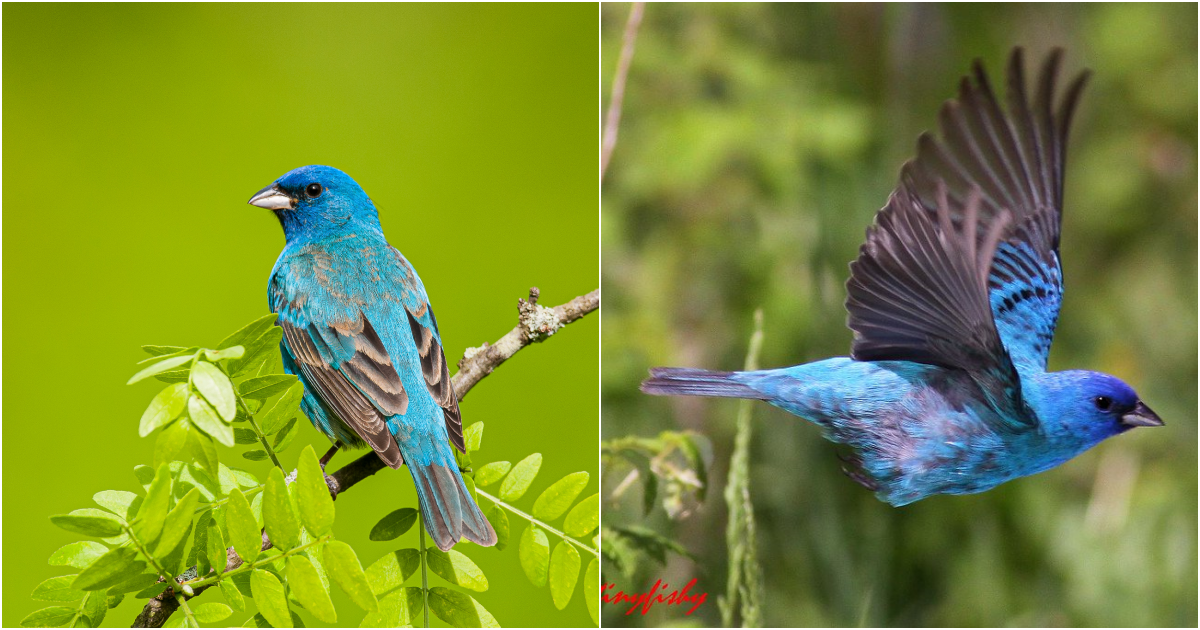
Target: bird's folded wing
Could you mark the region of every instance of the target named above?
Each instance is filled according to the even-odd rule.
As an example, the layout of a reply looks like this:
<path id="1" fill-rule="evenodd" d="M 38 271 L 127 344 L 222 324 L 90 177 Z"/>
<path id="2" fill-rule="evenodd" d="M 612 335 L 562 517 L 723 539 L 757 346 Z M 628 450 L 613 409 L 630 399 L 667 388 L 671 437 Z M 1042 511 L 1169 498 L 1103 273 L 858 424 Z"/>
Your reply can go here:
<path id="1" fill-rule="evenodd" d="M 893 193 L 868 232 L 858 258 L 851 264 L 851 277 L 847 284 L 848 326 L 855 332 L 851 356 L 860 361 L 904 360 L 963 370 L 970 374 L 1001 417 L 1010 418 L 1014 429 L 1033 421 L 1023 411 L 1018 377 L 996 329 L 988 298 L 987 286 L 992 257 L 1010 221 L 1007 211 L 1000 211 L 986 226 L 980 214 L 979 192 L 969 195 L 961 206 L 948 199 L 945 186 L 941 186 L 935 213 L 930 214 L 911 190 L 903 184 Z"/>
<path id="2" fill-rule="evenodd" d="M 924 133 L 918 143 L 918 156 L 903 167 L 900 186 L 909 189 L 929 216 L 936 216 L 938 187 L 944 182 L 956 225 L 962 220 L 960 212 L 972 190 L 980 191 L 978 236 L 985 234 L 1005 210 L 1012 215 L 1009 227 L 1004 231 L 988 276 L 989 301 L 999 334 L 1014 363 L 1044 370 L 1061 302 L 1062 288 L 1059 249 L 1065 156 L 1069 124 L 1088 75 L 1085 71 L 1072 81 L 1056 110 L 1055 88 L 1061 60 L 1061 50 L 1052 51 L 1042 66 L 1032 101 L 1027 94 L 1021 48 L 1016 48 L 1010 57 L 1006 92 L 1008 109 L 1002 108 L 979 61 L 974 64 L 974 78 L 963 78 L 957 99 L 946 102 L 939 117 L 941 140 Z"/>
<path id="3" fill-rule="evenodd" d="M 403 299 L 406 315 L 411 333 L 420 357 L 423 379 L 428 390 L 442 410 L 445 423 L 450 442 L 461 452 L 466 453 L 458 400 L 453 388 L 432 309 L 422 292 L 406 292 Z"/>
<path id="4" fill-rule="evenodd" d="M 306 382 L 316 389 L 320 399 L 377 452 L 383 461 L 395 469 L 403 463 L 398 446 L 387 425 L 388 417 L 407 412 L 408 396 L 384 345 L 368 319 L 360 313 L 358 317 L 344 321 L 321 323 L 303 321 L 296 313 L 289 313 L 278 321 L 284 332 L 284 344 L 304 375 Z"/>

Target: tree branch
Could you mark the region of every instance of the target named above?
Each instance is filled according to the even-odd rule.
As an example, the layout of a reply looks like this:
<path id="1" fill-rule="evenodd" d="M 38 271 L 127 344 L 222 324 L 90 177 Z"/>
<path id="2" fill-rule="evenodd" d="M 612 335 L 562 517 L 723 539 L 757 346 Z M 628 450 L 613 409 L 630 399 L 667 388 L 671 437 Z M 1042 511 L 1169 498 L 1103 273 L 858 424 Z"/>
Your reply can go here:
<path id="1" fill-rule="evenodd" d="M 518 351 L 531 343 L 543 341 L 565 326 L 596 310 L 599 306 L 599 289 L 553 308 L 549 308 L 536 304 L 540 293 L 536 286 L 529 291 L 529 299 L 518 299 L 518 325 L 494 344 L 468 349 L 458 363 L 459 371 L 452 379 L 453 388 L 460 401 L 481 380 Z M 339 494 L 386 467 L 382 460 L 372 451 L 325 477 L 331 493 L 335 500 Z M 160 628 L 179 607 L 173 588 L 169 588 L 149 600 L 131 627 L 140 628 Z M 232 547 L 228 547 L 226 573 L 241 566 L 244 562 Z M 264 531 L 262 551 L 273 546 Z M 193 597 L 208 589 L 211 585 L 194 589 Z M 194 573 L 194 567 L 188 571 Z"/>

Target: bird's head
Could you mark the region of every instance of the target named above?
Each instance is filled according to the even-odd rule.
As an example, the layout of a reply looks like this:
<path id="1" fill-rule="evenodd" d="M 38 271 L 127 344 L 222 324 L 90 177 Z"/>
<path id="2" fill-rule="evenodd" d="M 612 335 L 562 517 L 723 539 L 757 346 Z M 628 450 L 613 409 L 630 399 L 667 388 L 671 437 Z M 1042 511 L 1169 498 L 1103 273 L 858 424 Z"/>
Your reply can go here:
<path id="1" fill-rule="evenodd" d="M 311 165 L 292 170 L 255 194 L 248 203 L 255 206 L 272 210 L 280 221 L 289 242 L 298 238 L 312 238 L 359 230 L 381 231 L 377 210 L 360 186 L 350 177 L 334 167 Z"/>
<path id="2" fill-rule="evenodd" d="M 1116 377 L 1098 372 L 1078 370 L 1044 373 L 1044 388 L 1037 406 L 1039 415 L 1049 430 L 1061 429 L 1064 434 L 1087 440 L 1090 445 L 1137 427 L 1163 426 L 1164 422 L 1140 399 L 1134 389 Z"/>

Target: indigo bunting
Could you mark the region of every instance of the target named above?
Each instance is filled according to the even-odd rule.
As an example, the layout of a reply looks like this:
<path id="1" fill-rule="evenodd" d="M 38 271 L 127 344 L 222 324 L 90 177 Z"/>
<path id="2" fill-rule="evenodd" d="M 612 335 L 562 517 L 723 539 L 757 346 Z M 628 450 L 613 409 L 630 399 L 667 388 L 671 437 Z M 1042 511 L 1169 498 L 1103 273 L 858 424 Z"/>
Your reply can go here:
<path id="1" fill-rule="evenodd" d="M 376 208 L 358 184 L 343 172 L 327 166 L 304 166 L 286 174 L 251 197 L 249 204 L 272 210 L 282 226 L 287 241 L 272 270 L 268 286 L 268 304 L 283 332 L 281 351 L 285 372 L 296 375 L 305 386 L 301 406 L 305 416 L 334 443 L 354 447 L 370 446 L 391 469 L 407 464 L 415 485 L 425 526 L 439 549 L 447 550 L 463 537 L 486 547 L 496 544 L 496 534 L 471 497 L 458 470 L 451 445 L 465 453 L 460 410 L 447 368 L 438 327 L 422 282 L 411 265 L 384 237 Z"/>
<path id="2" fill-rule="evenodd" d="M 1089 73 L 1083 72 L 1069 84 L 1061 101 L 1054 96 L 1062 51 L 1054 50 L 1043 64 L 1032 99 L 1026 88 L 1022 51 L 1013 50 L 1008 67 L 1007 106 L 1002 108 L 979 61 L 940 114 L 941 141 L 925 133 L 919 138 L 917 156 L 902 167 L 899 183 L 869 229 L 847 283 L 848 326 L 853 332 L 851 355 L 784 368 L 745 372 L 719 372 L 681 368 L 655 368 L 640 389 L 649 394 L 730 397 L 762 400 L 820 426 L 828 440 L 853 448 L 845 473 L 896 507 L 936 494 L 965 494 L 985 491 L 1009 480 L 1050 469 L 1131 428 L 1163 425 L 1129 385 L 1110 375 L 1082 370 L 1047 372 L 1047 360 L 1063 292 L 1059 250 L 1067 130 Z"/>

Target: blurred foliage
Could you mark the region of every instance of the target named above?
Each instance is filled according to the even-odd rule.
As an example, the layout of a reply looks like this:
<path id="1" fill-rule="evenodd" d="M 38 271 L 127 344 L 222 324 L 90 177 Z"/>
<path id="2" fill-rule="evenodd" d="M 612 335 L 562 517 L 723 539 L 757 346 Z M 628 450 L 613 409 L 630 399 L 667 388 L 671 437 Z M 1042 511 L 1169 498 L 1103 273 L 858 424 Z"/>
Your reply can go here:
<path id="1" fill-rule="evenodd" d="M 765 310 L 764 368 L 847 354 L 843 283 L 873 214 L 883 203 L 920 132 L 934 127 L 938 109 L 976 57 L 997 77 L 1012 46 L 1022 44 L 1037 61 L 1053 46 L 1066 47 L 1066 69 L 1095 71 L 1072 128 L 1062 249 L 1067 288 L 1050 368 L 1084 367 L 1114 373 L 1132 384 L 1168 425 L 1116 438 L 1059 468 L 974 496 L 932 498 L 896 510 L 842 476 L 833 448 L 808 424 L 763 404 L 756 407 L 750 471 L 765 582 L 765 624 L 771 626 L 848 625 L 1195 625 L 1197 621 L 1197 364 L 1196 267 L 1197 7 L 1177 4 L 1029 5 L 952 5 L 672 4 L 647 7 L 629 79 L 619 140 L 602 190 L 603 326 L 602 433 L 606 440 L 689 429 L 709 436 L 715 452 L 709 476 L 719 486 L 728 473 L 737 402 L 646 396 L 636 388 L 652 365 L 734 369 L 740 365 L 756 307 Z M 649 588 L 657 578 L 716 594 L 726 577 L 725 509 L 717 486 L 691 516 L 671 520 L 662 509 L 643 519 L 637 497 L 611 498 L 607 490 L 621 478 L 605 476 L 604 524 L 634 520 L 677 540 L 698 559 L 669 555 L 666 568 L 644 562 L 635 578 L 605 574 L 626 590 Z M 605 625 L 720 624 L 719 610 L 713 600 L 690 616 L 660 605 L 644 617 L 605 606 Z M 629 4 L 602 6 L 602 80 L 607 97 Z"/>

